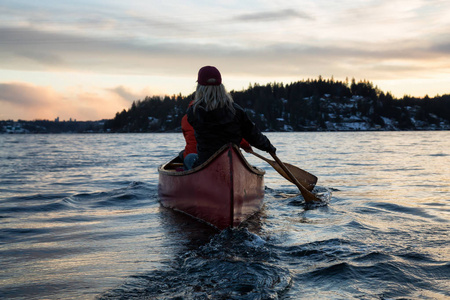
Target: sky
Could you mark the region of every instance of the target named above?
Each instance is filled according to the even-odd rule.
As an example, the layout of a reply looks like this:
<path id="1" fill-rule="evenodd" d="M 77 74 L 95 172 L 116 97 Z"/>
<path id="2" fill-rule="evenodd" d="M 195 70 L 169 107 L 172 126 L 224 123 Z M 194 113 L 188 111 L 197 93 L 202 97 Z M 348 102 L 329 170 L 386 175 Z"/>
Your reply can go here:
<path id="1" fill-rule="evenodd" d="M 156 95 L 188 95 L 195 91 L 198 69 L 206 65 L 216 66 L 222 74 L 223 82 L 227 90 L 242 90 L 255 83 L 262 84 L 275 82 L 287 84 L 310 78 L 368 80 L 383 91 L 392 93 L 396 97 L 407 95 L 418 97 L 450 94 L 450 0 L 390 0 L 356 1 L 308 0 L 267 1 L 245 0 L 188 1 L 158 0 L 135 1 L 99 0 L 68 1 L 58 0 L 0 0 L 0 120 L 70 119 L 83 120 L 112 119 L 116 113 L 129 108 L 133 101 Z"/>

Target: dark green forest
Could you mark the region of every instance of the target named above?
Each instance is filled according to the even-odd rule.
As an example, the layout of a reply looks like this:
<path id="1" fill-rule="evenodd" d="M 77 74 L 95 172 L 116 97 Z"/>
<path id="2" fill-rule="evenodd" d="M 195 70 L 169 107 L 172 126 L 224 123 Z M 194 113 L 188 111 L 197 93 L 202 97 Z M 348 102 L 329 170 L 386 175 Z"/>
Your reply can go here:
<path id="1" fill-rule="evenodd" d="M 264 85 L 254 84 L 249 86 L 246 90 L 230 92 L 235 102 L 244 107 L 252 120 L 264 131 L 303 131 L 364 130 L 413 130 L 450 129 L 450 95 L 419 98 L 405 96 L 401 99 L 394 98 L 389 92 L 385 93 L 368 81 L 337 81 L 332 78 L 327 80 L 320 77 L 316 79 L 310 79 L 289 84 L 275 83 Z M 180 130 L 180 122 L 194 94 L 184 96 L 180 95 L 162 97 L 156 96 L 134 101 L 130 108 L 117 113 L 113 120 L 107 120 L 104 124 L 104 132 L 151 132 L 174 131 Z"/>
<path id="2" fill-rule="evenodd" d="M 389 92 L 384 92 L 367 80 L 357 82 L 353 79 L 345 82 L 320 78 L 310 79 L 289 84 L 273 83 L 264 85 L 254 84 L 241 91 L 230 91 L 234 101 L 243 107 L 262 131 L 344 131 L 367 130 L 450 130 L 450 94 L 440 96 L 419 98 L 408 96 L 396 100 Z M 96 121 L 52 121 L 46 120 L 24 121 L 0 121 L 0 133 L 124 133 L 181 131 L 181 119 L 194 95 L 153 96 L 135 100 L 129 108 L 117 113 L 113 119 Z"/>

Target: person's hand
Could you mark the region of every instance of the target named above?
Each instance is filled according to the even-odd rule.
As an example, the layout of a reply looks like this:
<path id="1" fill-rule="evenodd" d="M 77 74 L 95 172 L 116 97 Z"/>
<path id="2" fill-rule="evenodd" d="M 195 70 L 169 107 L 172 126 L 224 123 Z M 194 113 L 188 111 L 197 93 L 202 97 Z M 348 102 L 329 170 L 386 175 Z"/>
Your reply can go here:
<path id="1" fill-rule="evenodd" d="M 248 144 L 248 146 L 245 146 L 241 145 L 241 147 L 244 151 L 248 153 L 252 153 L 253 151 L 252 147 Z"/>
<path id="2" fill-rule="evenodd" d="M 239 145 L 242 149 L 248 153 L 251 153 L 253 151 L 252 148 L 248 142 L 244 139 L 242 139 Z"/>
<path id="3" fill-rule="evenodd" d="M 269 150 L 268 152 L 274 154 L 276 153 L 276 148 L 272 145 L 270 145 Z"/>

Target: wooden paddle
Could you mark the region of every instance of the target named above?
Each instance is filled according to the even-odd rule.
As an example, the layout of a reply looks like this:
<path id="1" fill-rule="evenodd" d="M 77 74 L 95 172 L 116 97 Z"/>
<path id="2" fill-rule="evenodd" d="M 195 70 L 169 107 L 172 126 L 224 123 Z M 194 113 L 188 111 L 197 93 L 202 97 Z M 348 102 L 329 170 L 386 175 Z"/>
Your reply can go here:
<path id="1" fill-rule="evenodd" d="M 287 163 L 283 163 L 284 165 L 297 180 L 297 181 L 309 191 L 313 190 L 317 182 L 317 177 L 310 173 L 295 166 L 291 165 Z M 265 161 L 269 164 L 281 175 L 288 180 L 295 184 L 295 183 L 283 169 L 280 164 L 275 161 L 268 159 L 265 157 L 256 153 L 252 151 L 248 151 L 248 152 Z"/>
<path id="2" fill-rule="evenodd" d="M 284 164 L 276 155 L 275 153 L 270 153 L 271 155 L 280 166 L 286 173 L 290 178 L 293 183 L 298 187 L 302 195 L 306 202 L 307 202 L 322 201 L 318 198 L 312 193 L 300 184 L 298 181 Z"/>

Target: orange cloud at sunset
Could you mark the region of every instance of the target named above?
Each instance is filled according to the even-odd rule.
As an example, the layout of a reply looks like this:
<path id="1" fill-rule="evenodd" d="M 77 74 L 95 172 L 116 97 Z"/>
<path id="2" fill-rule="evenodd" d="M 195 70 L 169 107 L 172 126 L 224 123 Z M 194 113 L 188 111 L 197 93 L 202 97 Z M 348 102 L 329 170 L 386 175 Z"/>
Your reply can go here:
<path id="1" fill-rule="evenodd" d="M 98 92 L 73 91 L 64 94 L 56 91 L 51 87 L 36 86 L 24 83 L 4 83 L 0 85 L 0 107 L 1 105 L 0 119 L 23 119 L 27 120 L 42 119 L 47 119 L 52 120 L 58 117 L 62 120 L 74 119 L 79 120 L 97 120 L 107 118 L 113 118 L 116 112 L 129 107 L 133 96 L 132 92 L 123 87 L 119 87 L 109 90 L 102 90 Z"/>

